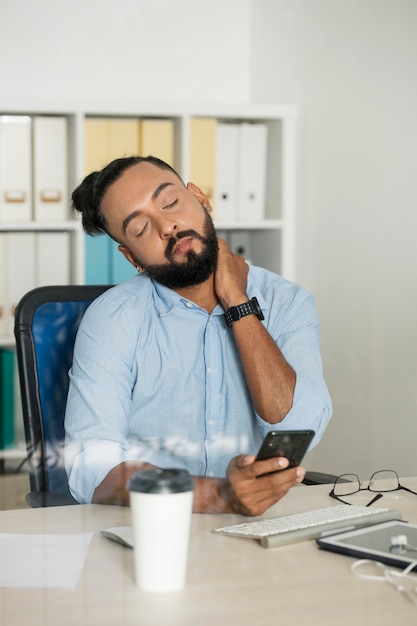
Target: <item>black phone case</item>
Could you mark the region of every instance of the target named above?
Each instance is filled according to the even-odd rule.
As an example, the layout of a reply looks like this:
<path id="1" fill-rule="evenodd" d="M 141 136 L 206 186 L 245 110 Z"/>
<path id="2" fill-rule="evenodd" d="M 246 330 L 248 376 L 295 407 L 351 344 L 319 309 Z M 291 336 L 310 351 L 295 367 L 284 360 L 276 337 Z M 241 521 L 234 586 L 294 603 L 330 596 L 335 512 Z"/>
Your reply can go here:
<path id="1" fill-rule="evenodd" d="M 256 460 L 264 460 L 272 457 L 281 456 L 286 457 L 289 461 L 289 467 L 296 467 L 300 464 L 304 456 L 315 433 L 311 430 L 302 430 L 298 431 L 271 431 L 266 436 L 257 455 Z"/>

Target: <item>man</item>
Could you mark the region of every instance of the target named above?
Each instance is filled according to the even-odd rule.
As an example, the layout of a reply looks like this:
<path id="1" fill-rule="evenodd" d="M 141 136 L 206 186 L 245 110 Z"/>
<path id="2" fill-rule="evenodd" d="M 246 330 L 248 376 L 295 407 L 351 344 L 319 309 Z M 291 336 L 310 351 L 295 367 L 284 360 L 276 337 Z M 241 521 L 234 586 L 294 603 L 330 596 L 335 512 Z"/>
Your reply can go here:
<path id="1" fill-rule="evenodd" d="M 66 413 L 66 463 L 71 492 L 79 502 L 128 504 L 127 480 L 134 472 L 153 467 L 174 467 L 187 469 L 195 479 L 194 512 L 232 512 L 248 515 L 260 515 L 303 479 L 305 471 L 300 467 L 276 473 L 289 465 L 284 457 L 255 462 L 255 454 L 269 429 L 315 429 L 317 444 L 331 416 L 331 403 L 323 377 L 319 347 L 317 315 L 310 295 L 297 286 L 268 271 L 248 265 L 242 257 L 231 252 L 226 242 L 216 237 L 207 197 L 192 183 L 185 184 L 169 165 L 153 157 L 131 157 L 114 161 L 99 172 L 91 173 L 73 193 L 73 208 L 82 213 L 83 226 L 88 234 L 107 232 L 119 245 L 119 249 L 140 274 L 105 293 L 90 306 L 82 321 L 76 341 Z M 239 309 L 244 315 L 234 320 Z"/>

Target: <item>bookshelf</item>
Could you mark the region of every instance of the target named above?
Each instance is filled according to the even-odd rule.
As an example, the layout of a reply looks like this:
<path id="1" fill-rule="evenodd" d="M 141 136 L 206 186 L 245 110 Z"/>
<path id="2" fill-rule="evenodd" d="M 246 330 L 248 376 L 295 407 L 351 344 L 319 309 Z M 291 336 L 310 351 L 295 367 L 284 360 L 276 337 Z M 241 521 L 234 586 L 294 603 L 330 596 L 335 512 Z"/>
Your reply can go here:
<path id="1" fill-rule="evenodd" d="M 156 104 L 91 103 L 81 109 L 68 103 L 61 107 L 50 102 L 36 102 L 22 110 L 21 103 L 9 102 L 0 111 L 0 116 L 26 116 L 33 120 L 40 118 L 64 119 L 66 127 L 65 173 L 66 177 L 65 214 L 62 219 L 39 220 L 34 217 L 36 200 L 35 163 L 31 165 L 32 213 L 30 219 L 5 219 L 0 207 L 0 256 L 6 277 L 10 269 L 3 243 L 8 236 L 25 234 L 35 238 L 33 257 L 21 256 L 21 270 L 13 280 L 15 300 L 37 283 L 30 285 L 24 268 L 35 266 L 38 260 L 37 238 L 48 234 L 65 236 L 68 248 L 67 283 L 118 283 L 132 274 L 133 269 L 117 250 L 115 244 L 105 236 L 85 238 L 79 222 L 70 220 L 68 210 L 71 191 L 92 168 L 97 151 L 102 151 L 100 167 L 113 158 L 133 153 L 132 134 L 140 127 L 137 152 L 150 153 L 169 159 L 186 183 L 190 180 L 207 192 L 214 207 L 214 219 L 219 235 L 227 239 L 233 250 L 243 254 L 254 264 L 263 266 L 291 280 L 295 280 L 295 168 L 296 112 L 295 107 L 274 105 L 222 105 L 168 106 Z M 237 133 L 239 137 L 263 128 L 265 160 L 263 168 L 263 196 L 261 208 L 239 215 L 239 190 L 234 208 L 223 211 L 220 184 L 233 178 L 227 170 L 245 154 L 252 159 L 252 150 L 243 150 L 244 138 L 237 146 L 227 140 L 227 133 Z M 113 148 L 97 148 L 95 157 L 91 161 L 91 145 L 103 146 L 100 137 L 89 138 L 88 124 L 97 121 L 97 127 L 118 122 L 126 131 L 114 133 Z M 171 137 L 168 156 L 144 140 L 146 126 L 170 127 Z M 11 324 L 0 323 L 0 349 L 13 349 L 14 341 Z M 262 158 L 242 166 L 241 181 L 248 181 Z M 60 246 L 50 243 L 51 267 L 60 254 Z M 6 295 L 0 288 L 1 310 L 11 306 Z M 0 188 L 5 185 L 0 168 Z M 226 152 L 233 147 L 231 158 L 227 158 Z M 218 148 L 222 140 L 226 149 Z M 226 136 L 219 135 L 220 130 L 225 130 Z M 38 153 L 32 147 L 32 158 Z"/>

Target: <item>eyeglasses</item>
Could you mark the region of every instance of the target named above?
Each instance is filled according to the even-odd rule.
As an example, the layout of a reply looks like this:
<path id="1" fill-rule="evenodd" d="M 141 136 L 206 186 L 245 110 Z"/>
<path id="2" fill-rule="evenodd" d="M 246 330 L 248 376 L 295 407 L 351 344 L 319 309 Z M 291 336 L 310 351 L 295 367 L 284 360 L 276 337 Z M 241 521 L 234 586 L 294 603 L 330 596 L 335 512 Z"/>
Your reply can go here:
<path id="1" fill-rule="evenodd" d="M 329 496 L 336 499 L 345 504 L 352 504 L 342 499 L 345 496 L 354 494 L 358 492 L 367 490 L 371 492 L 378 492 L 377 495 L 365 506 L 369 506 L 381 498 L 385 492 L 391 492 L 399 490 L 405 490 L 417 496 L 417 492 L 400 485 L 398 474 L 392 470 L 381 470 L 372 474 L 367 487 L 362 487 L 359 478 L 356 474 L 345 474 L 338 477 L 335 482 Z M 376 486 L 375 481 L 384 480 L 383 486 Z"/>

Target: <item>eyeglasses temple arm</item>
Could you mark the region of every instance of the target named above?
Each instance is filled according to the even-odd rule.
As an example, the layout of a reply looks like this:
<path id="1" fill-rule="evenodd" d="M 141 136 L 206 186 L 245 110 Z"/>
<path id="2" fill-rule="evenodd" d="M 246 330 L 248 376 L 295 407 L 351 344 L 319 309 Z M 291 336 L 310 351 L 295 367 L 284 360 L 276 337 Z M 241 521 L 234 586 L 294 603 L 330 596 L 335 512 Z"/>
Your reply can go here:
<path id="1" fill-rule="evenodd" d="M 334 494 L 334 489 L 333 489 L 329 492 L 329 496 L 347 505 L 351 505 L 352 504 L 343 500 L 339 497 Z"/>
<path id="2" fill-rule="evenodd" d="M 415 495 L 417 495 L 417 492 L 414 491 L 408 488 L 401 485 L 399 485 L 399 488 Z"/>
<path id="3" fill-rule="evenodd" d="M 379 499 L 383 497 L 383 494 L 379 493 L 374 496 L 374 498 L 365 506 L 367 507 L 371 506 L 374 502 L 378 501 Z"/>

